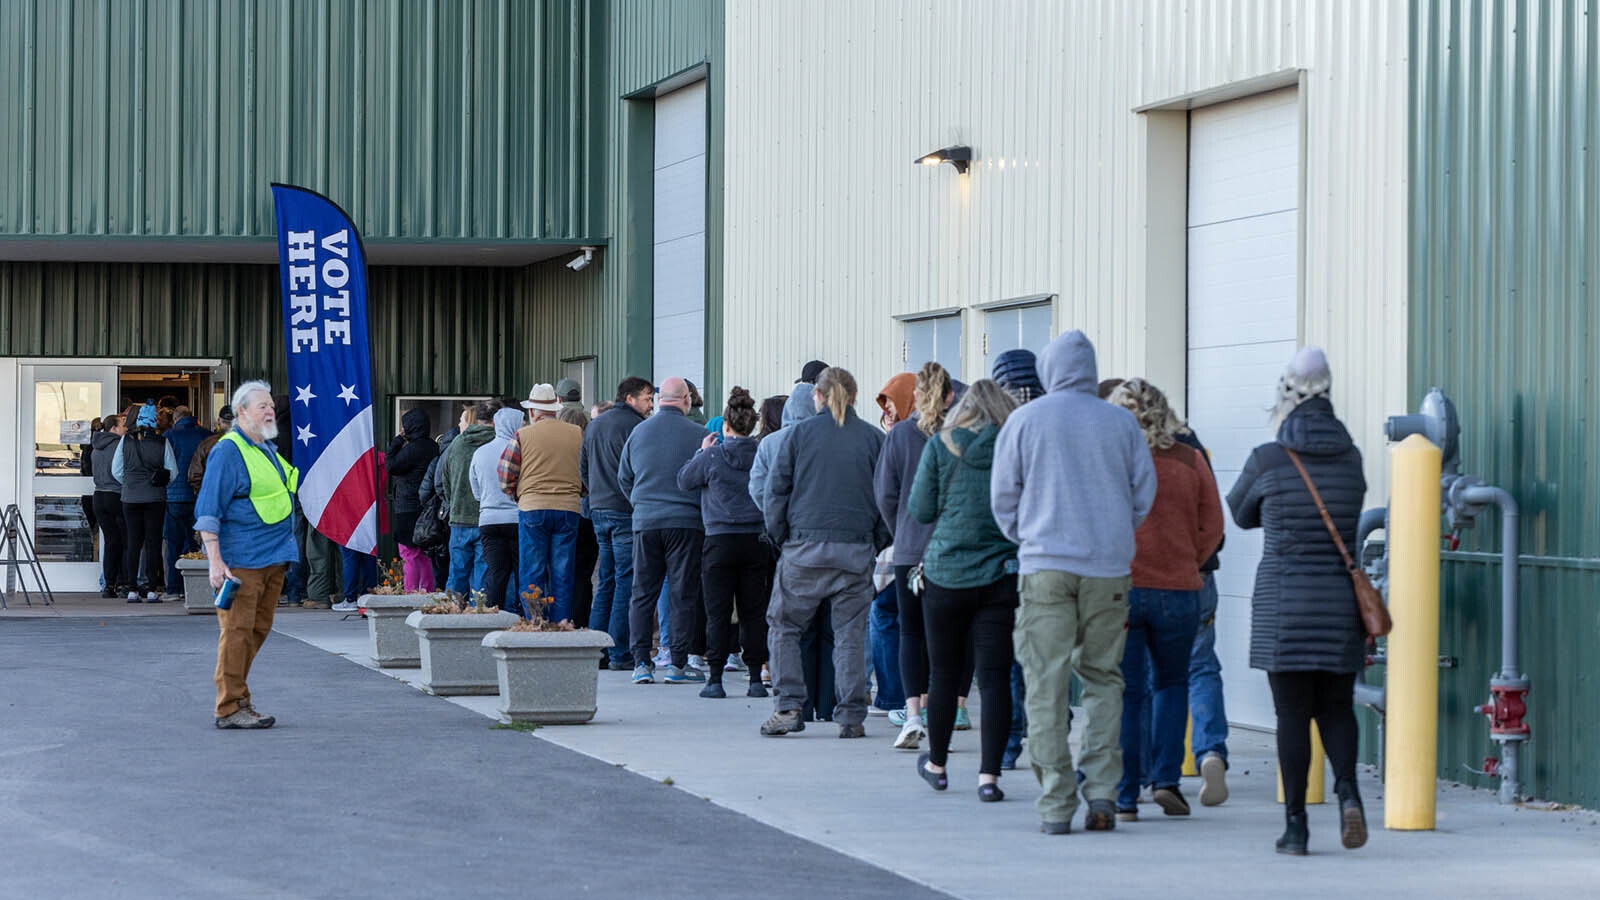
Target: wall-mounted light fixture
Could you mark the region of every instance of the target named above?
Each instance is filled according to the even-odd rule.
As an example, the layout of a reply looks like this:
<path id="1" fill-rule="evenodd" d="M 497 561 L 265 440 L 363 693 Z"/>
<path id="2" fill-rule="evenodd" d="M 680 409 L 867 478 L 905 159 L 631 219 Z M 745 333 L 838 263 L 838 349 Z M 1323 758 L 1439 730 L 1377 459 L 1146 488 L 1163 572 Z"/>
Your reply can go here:
<path id="1" fill-rule="evenodd" d="M 930 166 L 936 166 L 942 163 L 949 162 L 959 173 L 966 174 L 972 157 L 971 147 L 965 146 L 952 146 L 932 152 L 916 159 L 914 163 Z"/>

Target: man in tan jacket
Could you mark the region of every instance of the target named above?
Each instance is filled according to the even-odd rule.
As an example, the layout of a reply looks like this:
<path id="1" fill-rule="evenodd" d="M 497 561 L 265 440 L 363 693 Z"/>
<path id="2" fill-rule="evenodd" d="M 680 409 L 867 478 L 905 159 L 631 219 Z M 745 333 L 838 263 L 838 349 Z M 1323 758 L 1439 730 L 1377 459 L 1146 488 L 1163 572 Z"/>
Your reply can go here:
<path id="1" fill-rule="evenodd" d="M 537 586 L 545 597 L 555 598 L 546 611 L 546 618 L 556 623 L 572 618 L 576 545 L 580 521 L 582 489 L 579 466 L 583 430 L 556 418 L 562 406 L 551 384 L 535 384 L 522 406 L 530 412 L 531 423 L 518 431 L 516 439 L 503 452 L 498 469 L 501 490 L 517 500 L 519 527 L 519 587 Z"/>

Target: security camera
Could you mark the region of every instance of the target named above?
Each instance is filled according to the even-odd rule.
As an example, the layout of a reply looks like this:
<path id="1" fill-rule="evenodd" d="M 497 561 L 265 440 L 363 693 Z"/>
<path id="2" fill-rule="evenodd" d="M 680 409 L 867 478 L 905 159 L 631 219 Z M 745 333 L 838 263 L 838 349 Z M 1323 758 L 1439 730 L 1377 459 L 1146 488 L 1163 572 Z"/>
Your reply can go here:
<path id="1" fill-rule="evenodd" d="M 574 271 L 580 271 L 589 265 L 593 259 L 597 247 L 583 247 L 581 254 L 575 257 L 567 263 L 566 266 Z"/>

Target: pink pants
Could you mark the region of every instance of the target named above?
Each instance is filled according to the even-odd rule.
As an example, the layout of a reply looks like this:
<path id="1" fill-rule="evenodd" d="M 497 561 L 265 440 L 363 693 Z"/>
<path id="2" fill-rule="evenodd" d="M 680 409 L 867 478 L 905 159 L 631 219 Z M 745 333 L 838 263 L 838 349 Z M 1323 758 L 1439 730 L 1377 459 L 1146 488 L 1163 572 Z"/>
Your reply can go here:
<path id="1" fill-rule="evenodd" d="M 399 550 L 403 563 L 403 587 L 406 592 L 432 592 L 436 587 L 432 560 L 424 550 L 400 544 Z"/>

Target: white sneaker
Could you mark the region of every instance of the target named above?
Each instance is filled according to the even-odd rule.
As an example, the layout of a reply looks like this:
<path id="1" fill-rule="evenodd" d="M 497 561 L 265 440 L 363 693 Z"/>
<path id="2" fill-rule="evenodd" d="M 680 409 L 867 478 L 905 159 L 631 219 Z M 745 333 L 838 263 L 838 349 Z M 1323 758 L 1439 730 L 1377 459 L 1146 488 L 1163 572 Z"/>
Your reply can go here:
<path id="1" fill-rule="evenodd" d="M 689 655 L 687 659 L 687 666 L 704 672 L 710 670 L 703 656 L 699 655 Z"/>
<path id="2" fill-rule="evenodd" d="M 332 611 L 347 612 L 355 612 L 359 610 L 359 605 L 355 601 L 345 600 L 332 606 Z"/>
<path id="3" fill-rule="evenodd" d="M 145 602 L 150 603 L 157 602 L 161 602 L 161 595 L 158 591 L 151 590 L 146 593 Z"/>
<path id="4" fill-rule="evenodd" d="M 894 742 L 893 746 L 898 749 L 915 750 L 919 748 L 920 741 L 926 733 L 920 716 L 915 718 L 908 718 Z"/>
<path id="5" fill-rule="evenodd" d="M 1200 803 L 1205 806 L 1219 806 L 1228 799 L 1228 790 L 1225 780 L 1226 764 L 1221 755 L 1213 752 L 1205 755 L 1202 759 L 1199 767 L 1202 778 L 1202 785 L 1199 795 Z"/>
<path id="6" fill-rule="evenodd" d="M 666 666 L 671 664 L 670 650 L 664 647 L 659 649 L 658 653 L 653 657 L 652 662 L 655 666 Z"/>
<path id="7" fill-rule="evenodd" d="M 747 671 L 747 667 L 743 664 L 742 660 L 738 654 L 729 654 L 724 667 L 725 671 L 740 672 Z"/>

